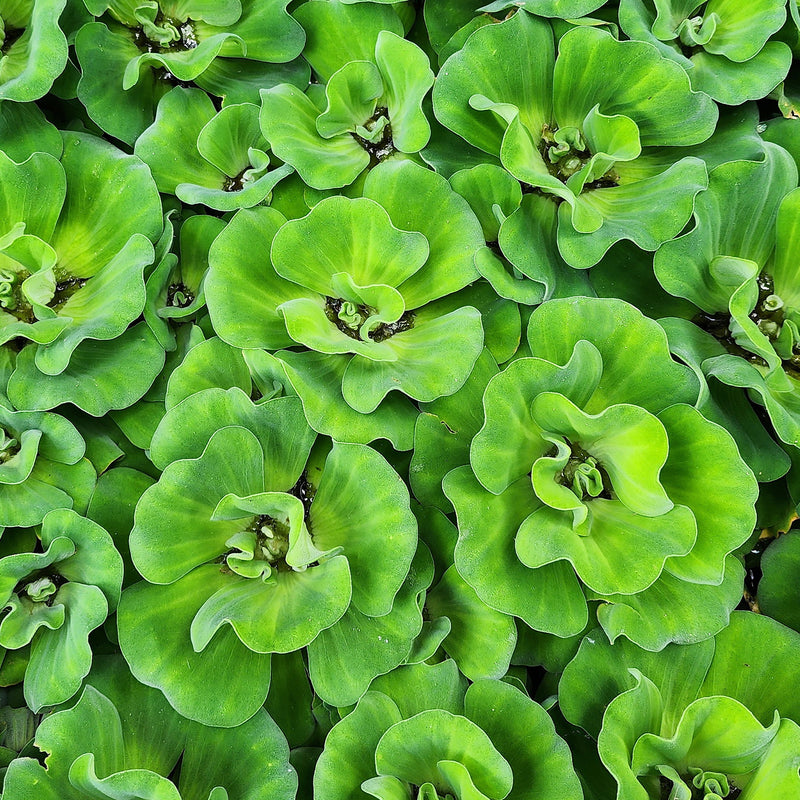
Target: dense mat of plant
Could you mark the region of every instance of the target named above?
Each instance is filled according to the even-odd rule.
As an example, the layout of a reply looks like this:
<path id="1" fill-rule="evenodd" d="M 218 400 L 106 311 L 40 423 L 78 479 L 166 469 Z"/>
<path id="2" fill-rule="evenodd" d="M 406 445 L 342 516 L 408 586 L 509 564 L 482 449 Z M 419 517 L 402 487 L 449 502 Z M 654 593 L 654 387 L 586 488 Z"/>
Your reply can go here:
<path id="1" fill-rule="evenodd" d="M 800 15 L 796 0 L 498 0 L 483 6 L 458 0 L 0 0 L 0 772 L 5 800 L 800 800 L 800 71 Z"/>

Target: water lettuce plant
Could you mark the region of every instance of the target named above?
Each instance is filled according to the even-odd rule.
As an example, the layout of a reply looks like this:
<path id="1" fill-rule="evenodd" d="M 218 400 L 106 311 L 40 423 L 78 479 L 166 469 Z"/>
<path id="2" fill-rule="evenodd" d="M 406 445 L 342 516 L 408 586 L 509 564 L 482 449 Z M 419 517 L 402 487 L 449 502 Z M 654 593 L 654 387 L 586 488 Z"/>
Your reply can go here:
<path id="1" fill-rule="evenodd" d="M 694 89 L 705 93 L 722 103 L 734 105 L 764 96 L 778 85 L 788 73 L 792 57 L 788 44 L 773 37 L 784 26 L 787 16 L 785 0 L 761 0 L 746 7 L 734 3 L 720 2 L 697 2 L 681 0 L 622 0 L 619 13 L 620 26 L 630 38 L 653 44 L 662 54 L 682 65 L 689 76 Z"/>
<path id="2" fill-rule="evenodd" d="M 796 448 L 800 443 L 800 306 L 798 275 L 794 258 L 798 194 L 796 165 L 782 147 L 765 143 L 765 158 L 762 162 L 736 161 L 715 168 L 708 191 L 698 199 L 694 230 L 662 246 L 655 257 L 655 274 L 666 290 L 689 300 L 699 308 L 698 325 L 688 329 L 681 323 L 671 322 L 668 330 L 682 358 L 697 368 L 696 372 L 727 386 L 749 390 L 766 412 L 775 434 L 783 442 Z M 789 467 L 788 459 L 767 442 L 761 422 L 753 415 L 716 413 L 731 420 L 730 426 L 748 459 L 756 463 L 766 480 L 778 477 Z M 776 474 L 773 468 L 783 466 L 783 472 Z M 742 221 L 748 220 L 747 234 Z"/>
<path id="3" fill-rule="evenodd" d="M 34 343 L 36 368 L 47 375 L 58 375 L 66 369 L 76 348 L 86 339 L 106 341 L 122 335 L 142 312 L 145 298 L 144 270 L 154 259 L 153 243 L 162 230 L 161 207 L 157 189 L 144 163 L 93 136 L 65 133 L 62 159 L 38 151 L 19 165 L 0 151 L 0 229 L 0 264 L 0 341 L 7 342 L 19 336 Z M 125 186 L 125 192 L 117 193 L 113 188 L 118 182 Z M 38 192 L 44 191 L 45 201 L 39 201 Z"/>
<path id="4" fill-rule="evenodd" d="M 691 214 L 694 197 L 708 184 L 704 163 L 678 148 L 671 162 L 662 157 L 648 158 L 650 147 L 682 148 L 705 141 L 713 133 L 718 111 L 707 95 L 690 90 L 686 73 L 651 47 L 639 42 L 621 42 L 598 28 L 580 25 L 557 41 L 549 22 L 528 14 L 516 14 L 502 23 L 479 28 L 444 64 L 433 92 L 433 109 L 440 122 L 475 147 L 499 157 L 503 166 L 532 191 L 545 194 L 553 203 L 539 206 L 540 224 L 546 227 L 551 216 L 557 216 L 557 240 L 560 253 L 572 267 L 585 268 L 595 264 L 612 244 L 624 238 L 649 251 L 679 233 Z M 500 51 L 508 56 L 497 64 L 490 56 Z M 526 64 L 523 77 L 518 72 L 518 64 Z"/>
<path id="5" fill-rule="evenodd" d="M 81 72 L 76 92 L 92 120 L 107 133 L 130 144 L 151 124 L 160 98 L 178 83 L 192 82 L 218 96 L 236 95 L 238 102 L 257 100 L 258 84 L 302 79 L 303 70 L 283 69 L 279 65 L 292 61 L 301 51 L 304 39 L 303 28 L 287 13 L 284 1 L 226 0 L 217 3 L 144 0 L 134 3 L 117 0 L 84 0 L 87 9 L 98 20 L 82 25 L 75 37 L 75 48 Z M 272 36 L 265 38 L 260 35 L 261 30 L 270 30 Z"/>
<path id="6" fill-rule="evenodd" d="M 488 605 L 524 620 L 532 628 L 565 637 L 580 633 L 588 623 L 587 601 L 601 601 L 597 618 L 612 641 L 622 634 L 644 647 L 658 651 L 669 642 L 702 640 L 721 629 L 738 601 L 742 567 L 730 554 L 748 539 L 756 521 L 752 509 L 757 484 L 728 433 L 696 412 L 697 383 L 691 371 L 671 360 L 664 331 L 631 306 L 613 299 L 574 298 L 543 303 L 531 316 L 528 329 L 529 358 L 519 358 L 489 380 L 483 396 L 484 421 L 469 447 L 469 464 L 453 470 L 444 477 L 444 491 L 455 508 L 460 530 L 454 560 L 460 573 Z M 669 623 L 654 624 L 656 609 L 668 600 L 672 609 Z M 694 598 L 703 593 L 702 609 L 687 599 L 688 585 Z M 548 612 L 554 604 L 562 610 L 558 617 Z M 714 461 L 698 455 L 704 448 Z"/>
<path id="7" fill-rule="evenodd" d="M 75 706 L 52 715 L 38 728 L 35 743 L 39 752 L 48 754 L 44 766 L 34 756 L 17 759 L 5 778 L 5 796 L 35 796 L 44 800 L 118 800 L 122 797 L 148 797 L 163 800 L 223 800 L 232 796 L 244 800 L 289 799 L 295 796 L 297 778 L 289 763 L 288 746 L 276 725 L 264 710 L 237 729 L 208 728 L 183 719 L 173 711 L 158 692 L 135 681 L 119 659 L 106 657 L 90 676 Z"/>
<path id="8" fill-rule="evenodd" d="M 383 436 L 405 450 L 396 429 L 404 417 L 411 427 L 416 414 L 405 398 L 427 401 L 455 392 L 464 382 L 483 346 L 483 329 L 479 310 L 468 305 L 452 305 L 448 296 L 478 277 L 471 258 L 482 242 L 479 223 L 467 204 L 443 180 L 411 163 L 386 163 L 372 170 L 361 198 L 331 197 L 321 201 L 302 219 L 286 221 L 279 213 L 266 207 L 238 213 L 212 246 L 206 292 L 210 313 L 223 341 L 238 347 L 288 348 L 277 355 L 286 363 L 292 383 L 307 409 L 322 383 L 318 372 L 327 372 L 326 402 L 339 412 L 333 424 L 309 417 L 318 431 L 361 443 Z M 435 198 L 451 216 L 446 229 L 424 217 L 423 198 Z M 350 420 L 375 414 L 374 422 L 353 426 Z M 386 397 L 395 391 L 405 396 L 402 400 Z M 268 247 L 269 262 L 260 255 Z"/>
<path id="9" fill-rule="evenodd" d="M 214 394 L 221 420 L 228 416 L 227 426 L 216 429 L 198 427 L 188 442 L 181 435 L 196 409 L 212 402 L 207 389 L 176 405 L 160 425 L 151 447 L 166 464 L 159 482 L 146 491 L 138 505 L 130 543 L 133 562 L 147 580 L 125 591 L 119 613 L 120 643 L 136 677 L 161 689 L 179 713 L 207 724 L 235 725 L 249 718 L 264 701 L 269 684 L 270 653 L 287 653 L 308 646 L 313 680 L 318 672 L 321 696 L 345 704 L 365 665 L 349 668 L 350 659 L 365 661 L 379 673 L 392 667 L 398 645 L 402 661 L 417 631 L 407 609 L 393 609 L 416 550 L 416 523 L 408 505 L 408 492 L 380 455 L 363 445 L 337 444 L 312 452 L 315 436 L 306 423 L 298 398 L 278 398 L 255 407 L 238 389 Z M 382 647 L 383 635 L 378 633 L 377 655 L 373 637 L 350 638 L 348 651 L 342 653 L 338 640 L 365 617 L 386 625 L 393 647 Z M 225 704 L 207 690 L 210 685 L 236 688 Z M 142 643 L 159 631 L 159 651 Z M 339 676 L 344 669 L 352 673 L 348 682 Z M 193 682 L 188 675 L 204 675 L 203 681 Z"/>
<path id="10" fill-rule="evenodd" d="M 480 680 L 467 687 L 451 660 L 435 665 L 406 666 L 375 682 L 351 712 L 331 730 L 314 775 L 315 796 L 338 800 L 356 796 L 360 789 L 365 796 L 384 798 L 416 796 L 432 800 L 448 796 L 461 799 L 506 797 L 510 799 L 536 797 L 569 800 L 582 797 L 578 781 L 571 765 L 568 751 L 543 709 L 515 687 L 497 680 Z"/>
<path id="11" fill-rule="evenodd" d="M 306 184 L 317 189 L 338 188 L 352 183 L 362 171 L 396 154 L 414 154 L 426 146 L 431 128 L 420 106 L 433 83 L 434 78 L 424 51 L 389 30 L 378 33 L 374 54 L 369 60 L 350 61 L 331 75 L 326 84 L 324 105 L 317 106 L 313 99 L 291 84 L 281 84 L 262 92 L 261 129 L 277 155 L 295 168 Z"/>
<path id="12" fill-rule="evenodd" d="M 712 800 L 731 796 L 752 800 L 773 796 L 776 790 L 793 797 L 800 789 L 797 759 L 800 737 L 798 702 L 787 678 L 800 653 L 800 639 L 796 633 L 765 617 L 736 611 L 729 626 L 713 639 L 691 645 L 671 645 L 658 654 L 649 653 L 622 641 L 613 645 L 594 635 L 587 636 L 574 659 L 566 668 L 558 689 L 564 716 L 596 737 L 600 759 L 616 780 L 618 800 L 701 797 Z M 678 684 L 673 679 L 677 672 L 684 678 Z"/>
<path id="13" fill-rule="evenodd" d="M 41 528 L 41 552 L 11 552 L 0 559 L 0 602 L 5 613 L 0 624 L 0 645 L 10 651 L 31 646 L 23 687 L 26 701 L 33 711 L 59 704 L 71 698 L 78 691 L 92 664 L 92 651 L 89 645 L 89 634 L 103 623 L 119 602 L 122 579 L 122 560 L 109 535 L 101 526 L 69 509 L 56 509 L 44 516 Z M 23 535 L 11 539 L 16 548 L 33 537 Z"/>
<path id="14" fill-rule="evenodd" d="M 261 134 L 258 122 L 258 107 L 250 102 L 228 106 L 216 113 L 209 96 L 202 91 L 177 87 L 161 98 L 154 123 L 137 139 L 134 152 L 150 167 L 160 191 L 171 193 L 189 205 L 202 204 L 219 211 L 228 211 L 255 206 L 265 201 L 278 181 L 293 170 L 288 164 L 275 165 L 271 162 L 268 145 Z"/>
<path id="15" fill-rule="evenodd" d="M 54 509 L 84 508 L 97 477 L 89 461 L 85 459 L 86 445 L 79 432 L 72 423 L 57 414 L 14 410 L 7 402 L 0 403 L 0 526 L 26 528 L 40 524 L 48 513 Z"/>

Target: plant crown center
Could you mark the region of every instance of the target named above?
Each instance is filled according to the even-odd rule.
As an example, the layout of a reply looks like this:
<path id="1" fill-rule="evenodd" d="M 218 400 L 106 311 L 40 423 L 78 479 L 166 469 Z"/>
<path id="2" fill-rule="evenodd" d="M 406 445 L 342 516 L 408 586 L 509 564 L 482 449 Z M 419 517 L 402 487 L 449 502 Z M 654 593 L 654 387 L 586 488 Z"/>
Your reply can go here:
<path id="1" fill-rule="evenodd" d="M 414 313 L 410 311 L 404 312 L 397 321 L 389 323 L 381 323 L 367 330 L 363 329 L 367 320 L 376 313 L 376 309 L 369 306 L 340 298 L 326 297 L 325 313 L 329 320 L 343 333 L 351 338 L 364 341 L 382 342 L 398 333 L 409 330 L 414 326 Z"/>
<path id="2" fill-rule="evenodd" d="M 26 302 L 21 294 L 21 284 L 24 279 L 30 275 L 26 270 L 19 271 L 9 268 L 0 268 L 0 307 L 10 312 L 13 312 L 22 306 L 26 306 Z"/>
<path id="3" fill-rule="evenodd" d="M 182 282 L 178 282 L 170 285 L 167 291 L 167 305 L 172 307 L 183 308 L 187 307 L 194 301 L 195 297 L 194 293 Z"/>
<path id="4" fill-rule="evenodd" d="M 571 450 L 571 455 L 567 463 L 557 478 L 558 482 L 570 489 L 580 500 L 585 501 L 600 497 L 607 499 L 611 498 L 611 484 L 609 476 L 597 460 L 579 446 L 570 442 L 567 442 Z"/>
<path id="5" fill-rule="evenodd" d="M 774 280 L 769 274 L 762 272 L 757 279 L 758 297 L 754 309 L 748 316 L 758 327 L 761 333 L 772 343 L 776 343 L 780 337 L 786 317 L 784 300 L 775 292 Z M 716 338 L 726 349 L 729 353 L 743 358 L 756 366 L 767 367 L 767 362 L 760 356 L 741 346 L 736 340 L 731 330 L 731 315 L 725 312 L 706 313 L 702 312 L 693 318 L 693 322 Z M 793 378 L 800 379 L 800 342 L 796 341 L 791 344 L 791 351 L 782 353 L 783 369 Z"/>
<path id="6" fill-rule="evenodd" d="M 539 145 L 539 151 L 550 174 L 565 184 L 568 179 L 579 172 L 591 162 L 593 155 L 581 130 L 575 127 L 558 128 L 554 125 L 544 124 Z M 583 190 L 614 187 L 618 185 L 618 176 L 612 168 L 596 179 L 585 183 Z"/>
<path id="7" fill-rule="evenodd" d="M 717 772 L 705 771 L 699 768 L 689 768 L 688 774 L 681 776 L 684 786 L 691 791 L 691 800 L 734 800 L 741 794 L 741 789 L 733 785 L 725 774 Z M 661 796 L 662 800 L 666 800 L 672 795 L 674 787 L 673 782 L 663 776 L 660 781 Z"/>
<path id="8" fill-rule="evenodd" d="M 350 133 L 355 139 L 370 156 L 373 166 L 391 156 L 395 151 L 392 139 L 392 130 L 387 107 L 378 107 L 373 115 L 361 125 L 356 126 L 356 131 Z"/>
<path id="9" fill-rule="evenodd" d="M 152 23 L 146 22 L 140 27 L 133 30 L 133 42 L 142 50 L 149 53 L 157 52 L 186 51 L 195 49 L 198 45 L 194 26 L 189 19 L 183 22 L 165 16 L 160 10 Z"/>
<path id="10" fill-rule="evenodd" d="M 46 570 L 37 571 L 33 576 L 28 576 L 15 587 L 14 592 L 20 599 L 25 599 L 32 603 L 39 603 L 52 606 L 57 591 L 63 584 L 67 583 L 67 579 L 55 572 L 51 572 L 52 566 Z"/>
<path id="11" fill-rule="evenodd" d="M 758 300 L 754 309 L 749 316 L 757 325 L 762 333 L 774 342 L 778 337 L 785 319 L 784 312 L 784 302 L 774 291 L 774 280 L 770 275 L 762 272 L 757 281 L 759 293 Z"/>
<path id="12" fill-rule="evenodd" d="M 264 560 L 275 566 L 279 566 L 279 562 L 283 561 L 289 549 L 289 527 L 287 523 L 268 515 L 260 515 L 253 518 L 246 530 L 254 532 L 256 536 L 256 550 L 254 554 L 255 560 Z"/>
<path id="13" fill-rule="evenodd" d="M 3 428 L 0 428 L 0 464 L 7 462 L 10 459 L 20 451 L 20 444 L 17 438 L 13 437 L 10 433 Z"/>
<path id="14" fill-rule="evenodd" d="M 56 283 L 53 297 L 47 305 L 56 311 L 63 307 L 72 296 L 86 285 L 88 279 L 71 276 L 65 276 Z"/>

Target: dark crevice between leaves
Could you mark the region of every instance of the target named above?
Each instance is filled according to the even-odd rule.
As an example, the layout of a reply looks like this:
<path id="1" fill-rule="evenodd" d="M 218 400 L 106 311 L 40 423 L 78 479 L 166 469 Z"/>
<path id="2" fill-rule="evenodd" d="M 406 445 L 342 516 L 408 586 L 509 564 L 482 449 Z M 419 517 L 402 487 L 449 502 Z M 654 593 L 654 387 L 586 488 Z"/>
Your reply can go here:
<path id="1" fill-rule="evenodd" d="M 0 45 L 0 55 L 5 56 L 16 42 L 24 33 L 24 29 L 6 28 L 4 34 L 4 39 Z"/>
<path id="2" fill-rule="evenodd" d="M 771 536 L 762 536 L 755 544 L 752 550 L 744 556 L 745 575 L 743 597 L 736 609 L 759 612 L 757 597 L 758 586 L 762 577 L 761 560 L 764 551 L 776 539 Z"/>
<path id="3" fill-rule="evenodd" d="M 387 122 L 382 131 L 381 137 L 377 142 L 373 142 L 364 138 L 353 132 L 350 133 L 353 137 L 370 156 L 371 161 L 370 167 L 375 166 L 392 155 L 396 150 L 393 144 L 391 123 Z M 364 127 L 368 129 L 378 121 L 381 117 L 385 117 L 388 121 L 388 109 L 385 107 L 380 107 L 375 110 L 373 115 L 364 123 Z"/>
<path id="4" fill-rule="evenodd" d="M 168 287 L 167 294 L 166 304 L 171 307 L 184 308 L 188 307 L 194 301 L 195 296 L 191 290 L 182 282 L 172 284 Z"/>
<path id="5" fill-rule="evenodd" d="M 718 312 L 710 313 L 702 312 L 693 317 L 692 322 L 711 335 L 720 342 L 730 354 L 738 356 L 753 364 L 760 366 L 767 366 L 767 362 L 763 358 L 740 346 L 733 337 L 730 330 L 731 315 L 726 312 Z"/>
<path id="6" fill-rule="evenodd" d="M 64 278 L 56 283 L 54 294 L 52 299 L 48 304 L 49 307 L 56 311 L 60 310 L 72 296 L 86 285 L 88 279 L 80 278 L 71 276 Z"/>
<path id="7" fill-rule="evenodd" d="M 399 319 L 391 323 L 382 323 L 368 333 L 368 338 L 375 342 L 382 342 L 397 334 L 414 328 L 415 314 L 411 310 L 403 313 Z M 339 298 L 326 297 L 325 313 L 330 322 L 340 331 L 354 340 L 361 340 L 360 332 L 363 322 L 354 326 L 350 325 L 342 319 L 340 315 L 345 301 Z M 352 304 L 363 321 L 374 313 L 374 309 L 364 304 Z"/>
<path id="8" fill-rule="evenodd" d="M 69 581 L 66 578 L 54 571 L 52 566 L 34 572 L 18 582 L 12 593 L 21 596 L 26 595 L 26 590 L 28 586 L 37 582 L 43 579 L 49 580 L 57 589 Z M 56 594 L 55 592 L 42 602 L 45 606 L 51 607 L 55 599 Z"/>
<path id="9" fill-rule="evenodd" d="M 290 494 L 300 499 L 303 504 L 306 524 L 308 524 L 308 519 L 312 502 L 316 493 L 316 488 L 308 481 L 306 471 L 304 471 L 296 483 L 289 491 Z"/>
<path id="10" fill-rule="evenodd" d="M 244 186 L 244 174 L 251 168 L 247 166 L 234 177 L 226 177 L 222 187 L 224 192 L 232 192 L 241 191 Z"/>

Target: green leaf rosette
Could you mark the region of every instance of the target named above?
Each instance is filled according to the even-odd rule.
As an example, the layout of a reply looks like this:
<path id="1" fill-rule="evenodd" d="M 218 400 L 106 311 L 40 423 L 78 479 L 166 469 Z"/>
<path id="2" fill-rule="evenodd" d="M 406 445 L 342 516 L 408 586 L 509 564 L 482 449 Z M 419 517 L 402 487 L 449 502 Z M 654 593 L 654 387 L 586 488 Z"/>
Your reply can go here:
<path id="1" fill-rule="evenodd" d="M 143 162 L 88 134 L 64 133 L 64 152 L 60 162 L 50 154 L 38 152 L 19 165 L 0 153 L 0 343 L 19 338 L 31 340 L 37 370 L 48 376 L 59 375 L 68 369 L 75 351 L 85 340 L 108 341 L 122 336 L 142 312 L 145 300 L 144 271 L 154 260 L 153 243 L 162 231 L 161 208 L 157 188 Z"/>
<path id="2" fill-rule="evenodd" d="M 105 657 L 89 677 L 76 705 L 51 715 L 37 728 L 35 746 L 47 755 L 43 765 L 35 757 L 17 758 L 8 770 L 4 786 L 4 797 L 28 797 L 40 800 L 271 800 L 291 800 L 296 795 L 297 777 L 289 762 L 289 749 L 282 733 L 263 708 L 249 721 L 234 729 L 210 728 L 183 719 L 173 711 L 159 692 L 135 682 L 120 659 Z"/>
<path id="3" fill-rule="evenodd" d="M 278 398 L 255 406 L 238 388 L 225 391 L 213 389 L 195 393 L 173 407 L 155 433 L 151 451 L 157 463 L 166 465 L 159 481 L 142 495 L 129 542 L 133 562 L 146 580 L 125 591 L 118 616 L 120 644 L 136 678 L 161 690 L 178 713 L 205 723 L 232 727 L 250 718 L 263 703 L 269 687 L 270 653 L 289 653 L 308 646 L 312 681 L 322 698 L 342 706 L 357 701 L 373 677 L 403 662 L 422 623 L 415 596 L 423 588 L 409 572 L 418 537 L 405 486 L 381 455 L 362 445 L 334 443 L 329 453 L 322 443 L 312 452 L 315 435 L 307 425 L 298 398 Z"/>
<path id="4" fill-rule="evenodd" d="M 410 449 L 416 411 L 406 398 L 427 402 L 456 391 L 464 383 L 483 346 L 483 329 L 479 310 L 460 303 L 454 294 L 477 277 L 472 257 L 483 241 L 477 218 L 443 178 L 412 163 L 388 162 L 374 169 L 365 183 L 363 198 L 330 197 L 320 202 L 304 218 L 287 222 L 273 209 L 261 208 L 239 212 L 211 247 L 206 296 L 212 320 L 221 338 L 235 347 L 285 349 L 278 353 L 315 429 L 346 441 L 367 442 L 379 437 L 387 438 L 399 449 Z M 441 225 L 428 214 L 431 202 L 448 214 L 449 225 Z M 270 261 L 262 257 L 271 248 Z"/>
<path id="5" fill-rule="evenodd" d="M 619 11 L 620 26 L 628 37 L 654 45 L 662 55 L 680 64 L 687 72 L 694 90 L 704 92 L 721 103 L 736 105 L 763 97 L 777 86 L 787 75 L 793 57 L 789 45 L 772 37 L 783 27 L 787 17 L 785 0 L 754 0 L 745 6 L 728 0 L 711 0 L 707 2 L 693 2 L 689 0 L 622 0 Z"/>
<path id="6" fill-rule="evenodd" d="M 68 0 L 4 0 L 0 5 L 0 101 L 14 101 L 22 103 L 36 100 L 47 94 L 67 63 L 67 40 L 59 25 L 59 19 Z"/>
<path id="7" fill-rule="evenodd" d="M 0 604 L 3 610 L 0 622 L 0 645 L 12 651 L 30 645 L 30 655 L 23 686 L 26 703 L 34 711 L 66 701 L 76 693 L 91 667 L 92 653 L 88 639 L 90 633 L 104 622 L 119 600 L 123 574 L 122 559 L 107 532 L 97 524 L 68 509 L 57 509 L 46 514 L 41 529 L 41 552 L 26 552 L 9 555 L 0 560 Z"/>
<path id="8" fill-rule="evenodd" d="M 588 621 L 587 600 L 600 601 L 598 620 L 612 640 L 624 635 L 647 649 L 658 650 L 671 641 L 697 641 L 713 635 L 723 627 L 741 595 L 742 566 L 730 554 L 746 541 L 754 528 L 757 484 L 727 431 L 702 417 L 691 405 L 699 388 L 690 370 L 671 360 L 662 328 L 622 300 L 575 298 L 545 302 L 529 318 L 528 341 L 533 357 L 516 359 L 488 382 L 483 398 L 485 422 L 470 444 L 469 465 L 456 468 L 444 478 L 444 492 L 455 508 L 460 532 L 454 560 L 460 574 L 490 607 L 521 618 L 532 629 L 565 637 L 580 633 Z M 669 603 L 672 613 L 667 621 L 657 610 Z M 705 599 L 701 609 L 693 605 L 698 595 Z"/>
<path id="9" fill-rule="evenodd" d="M 176 87 L 163 97 L 159 103 L 155 122 L 136 141 L 135 154 L 148 164 L 160 191 L 176 195 L 182 202 L 192 205 L 201 204 L 218 211 L 232 211 L 265 203 L 277 182 L 293 171 L 287 164 L 276 165 L 269 155 L 269 146 L 262 136 L 258 122 L 259 110 L 256 105 L 248 103 L 229 105 L 217 112 L 207 94 L 201 90 Z"/>
<path id="10" fill-rule="evenodd" d="M 655 273 L 668 292 L 688 299 L 702 311 L 694 318 L 700 330 L 677 320 L 664 320 L 673 350 L 711 383 L 708 402 L 731 409 L 726 397 L 744 388 L 752 400 L 764 407 L 777 437 L 789 446 L 800 447 L 800 275 L 795 257 L 800 234 L 797 224 L 800 201 L 795 164 L 784 148 L 765 142 L 766 157 L 762 162 L 736 161 L 713 169 L 709 190 L 698 199 L 694 230 L 664 245 L 655 256 Z M 788 460 L 770 440 L 762 424 L 741 400 L 727 414 L 717 412 L 721 422 L 731 427 L 744 453 L 765 472 L 763 480 L 774 480 L 788 470 Z"/>
<path id="11" fill-rule="evenodd" d="M 563 714 L 597 739 L 600 758 L 617 782 L 617 800 L 658 800 L 662 798 L 766 800 L 776 794 L 792 798 L 800 792 L 797 755 L 800 750 L 800 710 L 791 677 L 800 654 L 800 635 L 772 620 L 749 612 L 734 612 L 729 626 L 712 640 L 693 645 L 670 645 L 659 653 L 650 653 L 624 641 L 611 645 L 595 632 L 586 637 L 573 661 L 566 667 L 558 689 Z"/>
<path id="12" fill-rule="evenodd" d="M 314 797 L 339 800 L 364 796 L 383 799 L 415 797 L 436 800 L 443 797 L 458 800 L 557 800 L 576 800 L 583 797 L 566 744 L 556 733 L 552 722 L 544 709 L 512 685 L 496 680 L 479 680 L 467 688 L 452 660 L 432 666 L 422 664 L 401 668 L 375 682 L 356 707 L 330 730 L 314 774 Z"/>
<path id="13" fill-rule="evenodd" d="M 415 154 L 427 144 L 430 134 L 430 126 L 420 105 L 435 81 L 426 54 L 415 45 L 390 30 L 380 30 L 372 53 L 368 53 L 365 60 L 351 60 L 327 78 L 324 100 L 315 103 L 315 97 L 289 84 L 282 84 L 262 91 L 261 128 L 276 155 L 295 169 L 306 184 L 317 189 L 331 189 L 349 185 L 367 168 L 374 166 L 395 154 Z M 335 5 L 331 3 L 311 2 L 310 6 Z"/>
<path id="14" fill-rule="evenodd" d="M 237 102 L 257 102 L 259 88 L 289 81 L 306 85 L 309 71 L 298 63 L 290 64 L 302 51 L 304 36 L 301 26 L 286 12 L 287 0 L 223 0 L 219 2 L 168 0 L 83 0 L 98 21 L 84 25 L 77 33 L 75 47 L 82 74 L 76 90 L 89 115 L 105 132 L 131 145 L 152 122 L 160 98 L 174 87 L 190 81 L 213 94 Z"/>
<path id="15" fill-rule="evenodd" d="M 557 56 L 551 23 L 526 13 L 517 13 L 505 21 L 477 29 L 460 49 L 445 62 L 433 91 L 433 107 L 438 121 L 480 150 L 500 158 L 502 165 L 530 191 L 549 200 L 535 211 L 539 227 L 556 229 L 557 245 L 563 259 L 574 268 L 586 268 L 596 264 L 613 243 L 628 238 L 644 250 L 652 250 L 679 233 L 691 215 L 695 196 L 708 185 L 704 162 L 677 150 L 671 159 L 662 152 L 651 158 L 652 148 L 680 148 L 701 143 L 710 137 L 717 120 L 717 108 L 707 95 L 691 91 L 686 73 L 652 46 L 638 41 L 622 42 L 596 27 L 578 26 L 559 39 Z M 530 238 L 529 245 L 544 260 L 539 234 Z"/>
<path id="16" fill-rule="evenodd" d="M 75 426 L 63 417 L 52 413 L 16 411 L 3 402 L 0 406 L 0 527 L 28 527 L 40 524 L 47 513 L 57 509 L 85 509 L 97 476 L 85 456 L 86 444 Z"/>

